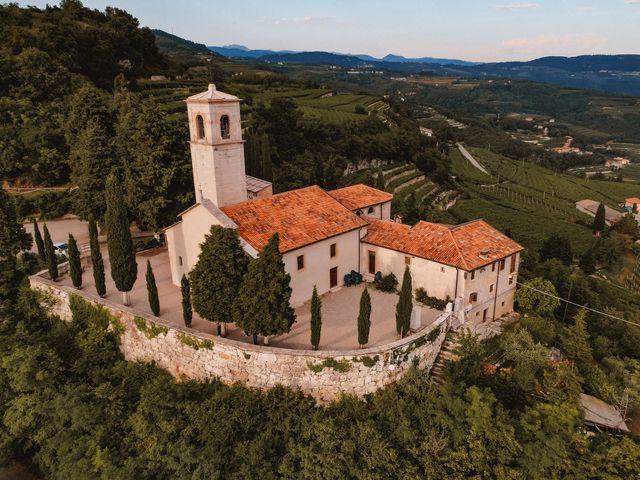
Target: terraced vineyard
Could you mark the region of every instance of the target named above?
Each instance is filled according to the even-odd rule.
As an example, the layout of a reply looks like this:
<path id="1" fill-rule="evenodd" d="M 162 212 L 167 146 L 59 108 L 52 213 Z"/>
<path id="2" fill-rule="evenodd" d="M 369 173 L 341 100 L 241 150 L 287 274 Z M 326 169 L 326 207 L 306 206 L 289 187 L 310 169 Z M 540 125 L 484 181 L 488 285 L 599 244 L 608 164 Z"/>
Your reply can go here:
<path id="1" fill-rule="evenodd" d="M 474 218 L 483 218 L 501 229 L 514 231 L 516 239 L 528 247 L 536 248 L 553 232 L 563 234 L 570 238 L 577 253 L 580 254 L 590 247 L 594 241 L 591 231 L 592 218 L 576 210 L 574 202 L 588 198 L 602 202 L 616 209 L 628 196 L 636 196 L 640 191 L 640 183 L 621 183 L 581 179 L 569 175 L 561 174 L 527 162 L 518 162 L 482 149 L 468 149 L 490 174 L 484 174 L 474 167 L 456 151 L 451 149 L 452 171 L 469 197 L 459 202 L 451 211 L 461 220 L 470 220 Z"/>

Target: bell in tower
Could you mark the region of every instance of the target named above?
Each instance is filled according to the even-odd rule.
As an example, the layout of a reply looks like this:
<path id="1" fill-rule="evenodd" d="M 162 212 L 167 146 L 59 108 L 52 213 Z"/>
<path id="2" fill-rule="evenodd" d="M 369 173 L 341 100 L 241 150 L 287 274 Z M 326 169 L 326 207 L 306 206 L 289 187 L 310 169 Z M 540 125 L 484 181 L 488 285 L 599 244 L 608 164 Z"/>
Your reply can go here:
<path id="1" fill-rule="evenodd" d="M 196 202 L 200 203 L 204 199 L 209 200 L 219 207 L 238 203 L 247 199 L 247 189 L 245 173 L 244 148 L 241 129 L 240 100 L 235 96 L 218 91 L 214 84 L 210 84 L 207 91 L 191 96 L 186 100 L 189 120 L 190 140 L 190 147 L 193 171 Z"/>

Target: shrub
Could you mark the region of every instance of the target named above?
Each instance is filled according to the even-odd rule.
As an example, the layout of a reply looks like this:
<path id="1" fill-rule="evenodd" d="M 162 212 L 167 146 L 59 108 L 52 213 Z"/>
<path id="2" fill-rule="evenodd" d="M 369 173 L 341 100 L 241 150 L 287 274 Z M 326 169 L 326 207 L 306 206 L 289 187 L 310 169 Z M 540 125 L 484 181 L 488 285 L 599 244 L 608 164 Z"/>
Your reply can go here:
<path id="1" fill-rule="evenodd" d="M 415 297 L 417 301 L 431 308 L 438 310 L 445 310 L 446 306 L 450 301 L 449 297 L 443 300 L 436 297 L 429 296 L 424 288 L 421 287 L 415 290 Z"/>
<path id="2" fill-rule="evenodd" d="M 390 274 L 382 276 L 379 280 L 374 283 L 377 289 L 386 292 L 395 292 L 398 284 L 398 281 L 396 277 L 392 272 Z"/>

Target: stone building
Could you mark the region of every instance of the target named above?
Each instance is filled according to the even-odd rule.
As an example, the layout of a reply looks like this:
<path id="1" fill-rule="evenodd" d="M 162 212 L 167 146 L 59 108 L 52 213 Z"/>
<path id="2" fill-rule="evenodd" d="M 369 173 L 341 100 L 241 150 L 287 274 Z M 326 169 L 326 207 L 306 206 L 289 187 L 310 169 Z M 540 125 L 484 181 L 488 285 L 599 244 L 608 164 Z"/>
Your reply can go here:
<path id="1" fill-rule="evenodd" d="M 377 271 L 383 274 L 394 273 L 400 280 L 406 265 L 411 269 L 414 288 L 423 287 L 431 297 L 451 298 L 460 316 L 463 312 L 467 320 L 477 322 L 491 320 L 512 312 L 521 246 L 482 220 L 456 226 L 422 222 L 412 227 L 391 221 L 392 194 L 364 185 L 355 185 L 327 192 L 316 185 L 273 195 L 270 182 L 246 176 L 240 118 L 240 100 L 236 97 L 216 90 L 211 84 L 207 91 L 188 98 L 187 103 L 196 203 L 180 215 L 180 221 L 166 229 L 166 234 L 173 282 L 179 286 L 181 277 L 193 268 L 198 259 L 201 245 L 212 224 L 238 229 L 242 245 L 248 255 L 256 257 L 273 233 L 278 232 L 286 271 L 291 275 L 292 305 L 297 306 L 309 300 L 315 285 L 320 295 L 344 285 L 344 275 L 355 270 L 370 280 Z"/>

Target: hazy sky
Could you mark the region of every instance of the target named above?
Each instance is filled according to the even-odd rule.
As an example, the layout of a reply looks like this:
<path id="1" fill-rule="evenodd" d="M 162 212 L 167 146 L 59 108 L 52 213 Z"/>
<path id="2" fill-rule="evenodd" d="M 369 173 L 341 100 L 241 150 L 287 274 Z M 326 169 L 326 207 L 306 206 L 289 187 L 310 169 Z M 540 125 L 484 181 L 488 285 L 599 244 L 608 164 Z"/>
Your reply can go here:
<path id="1" fill-rule="evenodd" d="M 546 0 L 530 1 L 508 0 L 275 0 L 182 0 L 83 0 L 86 6 L 102 9 L 108 5 L 125 9 L 137 17 L 143 25 L 168 31 L 185 38 L 209 45 L 243 44 L 250 48 L 334 51 L 382 56 L 389 53 L 411 56 L 431 56 L 483 61 L 526 60 L 546 55 L 574 55 L 594 53 L 640 53 L 640 0 Z M 40 6 L 57 1 L 29 0 L 18 3 Z"/>

